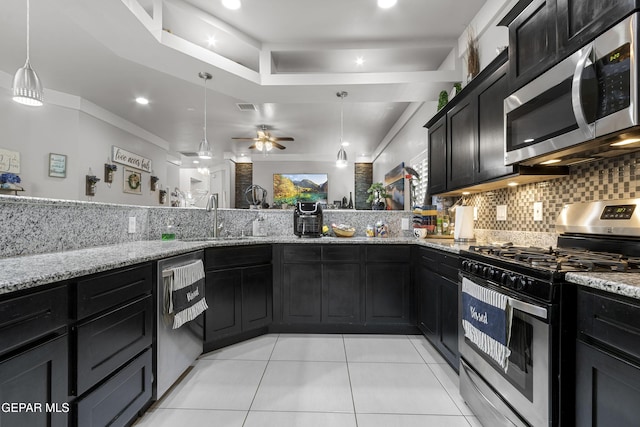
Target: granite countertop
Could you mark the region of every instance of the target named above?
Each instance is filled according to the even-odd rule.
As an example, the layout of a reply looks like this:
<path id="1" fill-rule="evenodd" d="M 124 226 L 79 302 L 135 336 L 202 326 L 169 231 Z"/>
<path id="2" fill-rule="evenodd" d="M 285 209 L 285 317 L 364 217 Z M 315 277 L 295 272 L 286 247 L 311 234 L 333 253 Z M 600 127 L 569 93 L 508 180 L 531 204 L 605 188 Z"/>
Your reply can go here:
<path id="1" fill-rule="evenodd" d="M 293 236 L 273 237 L 253 237 L 212 240 L 141 241 L 76 250 L 7 258 L 0 258 L 0 271 L 4 272 L 0 280 L 0 295 L 87 275 L 145 262 L 173 256 L 210 247 L 281 243 L 304 244 L 416 244 L 455 253 L 467 248 L 469 245 L 457 244 L 449 239 L 440 239 L 418 240 L 414 238 L 377 238 L 359 237 L 347 238 L 325 237 L 314 239 L 303 239 Z"/>
<path id="2" fill-rule="evenodd" d="M 567 273 L 565 277 L 567 281 L 573 283 L 619 295 L 633 298 L 640 299 L 640 274 L 632 273 L 608 273 L 586 272 L 577 272 L 573 273 Z"/>

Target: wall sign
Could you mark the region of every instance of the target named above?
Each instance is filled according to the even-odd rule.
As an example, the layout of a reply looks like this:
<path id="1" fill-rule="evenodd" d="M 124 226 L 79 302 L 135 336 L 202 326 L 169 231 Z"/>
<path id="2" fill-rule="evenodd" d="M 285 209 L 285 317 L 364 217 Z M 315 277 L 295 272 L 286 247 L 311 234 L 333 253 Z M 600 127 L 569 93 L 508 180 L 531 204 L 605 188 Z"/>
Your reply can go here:
<path id="1" fill-rule="evenodd" d="M 118 163 L 147 172 L 152 172 L 152 164 L 151 160 L 125 150 L 115 146 L 112 146 L 112 161 Z"/>
<path id="2" fill-rule="evenodd" d="M 20 153 L 18 152 L 2 149 L 0 147 L 0 172 L 20 173 Z"/>
<path id="3" fill-rule="evenodd" d="M 53 153 L 49 153 L 49 171 L 48 175 L 51 177 L 66 178 L 67 156 L 65 155 Z"/>

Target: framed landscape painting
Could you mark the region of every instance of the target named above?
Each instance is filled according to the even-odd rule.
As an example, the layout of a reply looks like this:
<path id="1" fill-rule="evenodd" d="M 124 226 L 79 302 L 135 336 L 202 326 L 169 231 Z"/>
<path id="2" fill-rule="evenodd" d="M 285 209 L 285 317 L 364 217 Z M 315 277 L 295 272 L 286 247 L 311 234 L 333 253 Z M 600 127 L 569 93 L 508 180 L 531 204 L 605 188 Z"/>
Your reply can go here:
<path id="1" fill-rule="evenodd" d="M 307 202 L 316 202 L 327 203 L 328 185 L 328 175 L 323 173 L 313 174 L 283 174 L 273 174 L 273 186 L 274 190 L 273 199 L 275 205 L 287 204 L 292 205 L 298 201 Z"/>

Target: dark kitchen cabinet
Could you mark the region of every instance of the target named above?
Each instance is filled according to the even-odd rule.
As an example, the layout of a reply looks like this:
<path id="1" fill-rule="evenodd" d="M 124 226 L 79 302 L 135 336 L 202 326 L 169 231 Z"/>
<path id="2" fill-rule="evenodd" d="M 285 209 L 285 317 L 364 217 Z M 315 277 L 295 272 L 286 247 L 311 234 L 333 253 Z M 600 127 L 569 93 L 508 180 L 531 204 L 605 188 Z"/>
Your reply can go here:
<path id="1" fill-rule="evenodd" d="M 503 102 L 508 90 L 507 73 L 507 52 L 503 52 L 448 104 L 425 125 L 428 129 L 429 169 L 429 194 L 433 195 L 446 193 L 517 173 L 518 166 L 504 166 L 504 109 Z"/>
<path id="2" fill-rule="evenodd" d="M 282 261 L 282 322 L 286 324 L 302 323 L 307 324 L 361 324 L 361 307 L 362 303 L 360 249 L 359 245 L 286 245 L 281 247 Z"/>
<path id="3" fill-rule="evenodd" d="M 0 426 L 57 427 L 67 427 L 68 423 L 69 404 L 68 387 L 68 336 L 64 335 L 24 349 L 12 356 L 0 361 L 0 401 L 1 405 L 27 403 L 33 405 L 42 405 L 38 408 L 34 406 L 20 410 L 3 407 L 0 413 Z"/>
<path id="4" fill-rule="evenodd" d="M 458 306 L 458 279 L 457 279 L 459 260 L 457 255 L 422 247 L 416 249 L 415 263 L 418 306 L 418 327 L 424 335 L 444 357 L 451 366 L 457 371 L 459 362 L 458 339 L 458 325 L 459 321 Z"/>
<path id="5" fill-rule="evenodd" d="M 205 252 L 205 266 L 206 270 L 205 285 L 206 300 L 209 307 L 204 316 L 204 350 L 209 351 L 232 342 L 237 337 L 242 340 L 242 334 L 265 328 L 273 321 L 271 245 L 256 245 L 243 247 L 226 247 L 208 248 Z"/>
<path id="6" fill-rule="evenodd" d="M 516 166 L 504 166 L 504 152 L 505 148 L 504 133 L 504 111 L 503 102 L 508 93 L 507 69 L 508 63 L 503 63 L 479 85 L 476 91 L 476 116 L 478 121 L 477 128 L 477 155 L 476 159 L 477 169 L 475 181 L 482 182 L 491 180 L 514 173 Z"/>
<path id="7" fill-rule="evenodd" d="M 559 57 L 566 57 L 581 48 L 587 43 L 622 19 L 640 8 L 640 1 L 636 0 L 557 0 L 557 30 Z"/>
<path id="8" fill-rule="evenodd" d="M 475 162 L 477 125 L 475 118 L 475 112 L 477 111 L 476 96 L 472 93 L 447 112 L 447 189 L 460 188 L 474 184 L 476 166 Z"/>
<path id="9" fill-rule="evenodd" d="M 414 301 L 412 297 L 412 289 L 410 265 L 410 247 L 406 246 L 386 245 L 365 246 L 366 254 L 365 276 L 366 312 L 365 319 L 367 323 L 394 324 L 415 324 L 414 309 Z"/>
<path id="10" fill-rule="evenodd" d="M 578 334 L 576 344 L 576 382 L 575 386 L 576 416 L 575 425 L 588 427 L 593 426 L 618 426 L 637 425 L 640 414 L 640 350 L 640 301 L 628 299 L 610 294 L 604 294 L 578 287 L 577 298 L 577 324 Z"/>
<path id="11" fill-rule="evenodd" d="M 510 93 L 532 80 L 554 64 L 557 60 L 556 37 L 556 0 L 533 0 L 509 25 L 509 89 Z"/>
<path id="12" fill-rule="evenodd" d="M 77 279 L 72 283 L 71 293 L 74 321 L 72 345 L 75 365 L 72 371 L 72 394 L 77 397 L 73 403 L 74 425 L 81 426 L 106 425 L 126 425 L 132 422 L 143 409 L 149 405 L 152 397 L 153 368 L 152 351 L 155 316 L 155 306 L 153 298 L 153 264 L 146 263 Z"/>
<path id="13" fill-rule="evenodd" d="M 286 263 L 283 267 L 283 312 L 282 316 L 285 323 L 320 323 L 322 315 L 322 265 L 318 261 L 317 263 L 307 264 Z"/>
<path id="14" fill-rule="evenodd" d="M 428 194 L 437 194 L 445 192 L 447 188 L 447 117 L 445 114 L 428 128 L 428 157 L 429 161 L 428 174 Z"/>

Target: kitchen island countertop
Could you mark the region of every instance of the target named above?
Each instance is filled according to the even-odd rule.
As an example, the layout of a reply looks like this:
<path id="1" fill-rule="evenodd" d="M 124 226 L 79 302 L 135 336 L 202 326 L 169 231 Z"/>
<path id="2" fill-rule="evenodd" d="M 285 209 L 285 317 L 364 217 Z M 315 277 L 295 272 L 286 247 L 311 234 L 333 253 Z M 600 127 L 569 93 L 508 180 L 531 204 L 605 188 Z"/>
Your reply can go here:
<path id="1" fill-rule="evenodd" d="M 0 295 L 83 276 L 177 255 L 210 247 L 264 244 L 408 244 L 424 246 L 455 253 L 468 248 L 467 244 L 458 244 L 449 239 L 382 238 L 353 237 L 348 238 L 325 237 L 314 239 L 303 239 L 292 236 L 274 237 L 262 237 L 228 238 L 216 240 L 207 240 L 141 241 L 67 251 L 7 258 L 0 258 L 0 269 L 3 273 L 0 279 Z"/>

